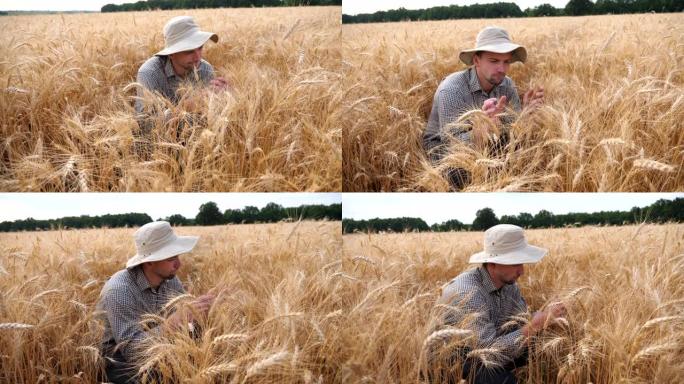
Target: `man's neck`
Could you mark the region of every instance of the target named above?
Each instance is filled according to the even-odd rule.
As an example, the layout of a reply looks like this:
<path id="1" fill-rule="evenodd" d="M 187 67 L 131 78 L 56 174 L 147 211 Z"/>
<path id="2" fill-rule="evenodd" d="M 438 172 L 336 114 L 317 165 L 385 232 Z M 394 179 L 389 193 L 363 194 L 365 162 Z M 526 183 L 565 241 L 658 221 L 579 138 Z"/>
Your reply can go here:
<path id="1" fill-rule="evenodd" d="M 143 273 L 149 284 L 151 288 L 152 288 L 156 290 L 160 285 L 163 280 L 157 275 L 153 273 L 145 268 L 142 268 Z"/>
<path id="2" fill-rule="evenodd" d="M 504 283 L 495 279 L 489 269 L 489 267 L 488 265 L 485 269 L 491 280 L 497 290 L 501 289 L 501 288 L 504 284 Z"/>
<path id="3" fill-rule="evenodd" d="M 476 66 L 475 69 L 479 83 L 481 88 L 485 93 L 489 93 L 494 87 L 494 85 L 490 83 L 480 74 L 480 73 Z"/>
<path id="4" fill-rule="evenodd" d="M 179 77 L 184 78 L 186 74 L 186 71 L 181 67 L 176 65 L 170 56 L 169 55 L 169 60 L 171 63 L 174 73 Z"/>

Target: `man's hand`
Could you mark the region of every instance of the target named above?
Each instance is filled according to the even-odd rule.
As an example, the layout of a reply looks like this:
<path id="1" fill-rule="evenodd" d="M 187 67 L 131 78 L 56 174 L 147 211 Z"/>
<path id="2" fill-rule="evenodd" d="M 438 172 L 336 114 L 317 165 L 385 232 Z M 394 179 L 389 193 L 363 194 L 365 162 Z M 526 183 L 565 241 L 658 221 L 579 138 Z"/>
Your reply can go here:
<path id="1" fill-rule="evenodd" d="M 209 84 L 211 89 L 216 92 L 226 90 L 230 90 L 229 82 L 222 77 L 215 77 L 214 79 L 210 80 Z"/>
<path id="2" fill-rule="evenodd" d="M 498 114 L 503 113 L 507 104 L 507 96 L 503 96 L 498 99 L 494 98 L 486 99 L 482 107 L 482 111 L 494 122 L 494 125 L 478 124 L 473 127 L 472 137 L 474 145 L 478 148 L 484 148 L 491 139 L 493 134 L 498 136 L 500 127 L 499 126 L 500 121 L 499 120 Z"/>
<path id="3" fill-rule="evenodd" d="M 497 100 L 496 98 L 492 98 L 485 100 L 482 109 L 490 118 L 494 119 L 498 123 L 497 115 L 504 112 L 506 106 L 508 101 L 506 96 L 502 96 Z"/>
<path id="4" fill-rule="evenodd" d="M 216 297 L 213 293 L 209 293 L 199 297 L 190 303 L 190 306 L 198 313 L 204 316 L 207 315 Z"/>
<path id="5" fill-rule="evenodd" d="M 523 109 L 529 108 L 533 109 L 537 108 L 543 104 L 544 92 L 543 87 L 539 86 L 531 89 L 526 92 L 523 96 Z"/>
<path id="6" fill-rule="evenodd" d="M 529 336 L 543 329 L 556 318 L 566 316 L 567 310 L 564 304 L 560 302 L 550 304 L 544 311 L 536 312 L 533 316 L 531 321 L 523 329 L 523 333 L 525 336 Z"/>
<path id="7" fill-rule="evenodd" d="M 193 312 L 203 317 L 207 315 L 216 297 L 212 292 L 198 297 L 188 304 L 192 307 L 192 311 L 182 310 L 177 311 L 167 318 L 167 325 L 170 329 L 175 330 L 180 329 L 185 324 L 198 320 L 193 317 Z"/>

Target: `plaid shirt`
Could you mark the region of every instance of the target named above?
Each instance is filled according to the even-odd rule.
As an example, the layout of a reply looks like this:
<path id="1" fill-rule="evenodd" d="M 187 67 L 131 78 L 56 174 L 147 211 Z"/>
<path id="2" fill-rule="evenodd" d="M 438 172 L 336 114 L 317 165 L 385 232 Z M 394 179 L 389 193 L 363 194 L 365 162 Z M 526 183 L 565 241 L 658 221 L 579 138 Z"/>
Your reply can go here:
<path id="1" fill-rule="evenodd" d="M 498 98 L 506 95 L 509 105 L 518 113 L 521 109 L 520 100 L 514 82 L 507 75 L 500 85 L 495 86 L 489 93 L 485 93 L 482 89 L 474 67 L 471 67 L 465 70 L 451 74 L 444 79 L 437 88 L 433 101 L 433 105 L 423 140 L 428 149 L 447 141 L 446 136 L 453 135 L 458 139 L 470 144 L 472 140 L 471 131 L 460 131 L 454 128 L 448 127 L 448 125 L 457 121 L 460 115 L 470 110 L 482 108 L 484 101 L 490 98 Z M 510 118 L 503 117 L 502 122 L 507 125 L 512 122 Z"/>
<path id="2" fill-rule="evenodd" d="M 488 273 L 484 267 L 479 267 L 467 271 L 454 278 L 444 289 L 439 303 L 448 304 L 454 307 L 446 313 L 444 320 L 445 325 L 462 327 L 465 319 L 466 328 L 473 330 L 478 338 L 477 348 L 494 348 L 499 349 L 504 360 L 513 360 L 522 354 L 524 345 L 524 337 L 518 324 L 502 329 L 503 324 L 511 320 L 510 317 L 526 312 L 527 306 L 519 291 L 517 284 L 505 285 L 497 290 Z M 468 320 L 468 315 L 476 314 L 472 320 Z"/>
<path id="3" fill-rule="evenodd" d="M 202 59 L 197 72 L 199 77 L 195 79 L 193 74 L 189 74 L 184 78 L 179 77 L 175 73 L 171 62 L 167 56 L 153 56 L 144 63 L 140 68 L 138 72 L 136 81 L 149 90 L 153 92 L 157 92 L 176 104 L 179 101 L 176 92 L 180 84 L 185 80 L 195 83 L 208 84 L 214 77 L 214 71 L 212 66 L 206 61 Z M 138 99 L 136 99 L 135 108 L 137 113 L 142 113 L 144 108 L 142 101 L 143 90 L 138 87 L 137 92 Z"/>
<path id="4" fill-rule="evenodd" d="M 106 356 L 111 357 L 113 347 L 123 342 L 121 350 L 123 357 L 129 362 L 134 361 L 137 344 L 149 336 L 139 323 L 142 315 L 147 313 L 158 314 L 166 302 L 170 299 L 185 292 L 180 280 L 176 277 L 162 282 L 156 290 L 151 287 L 140 266 L 129 269 L 125 269 L 117 272 L 106 282 L 101 292 L 96 310 L 104 312 L 104 323 L 103 352 Z"/>

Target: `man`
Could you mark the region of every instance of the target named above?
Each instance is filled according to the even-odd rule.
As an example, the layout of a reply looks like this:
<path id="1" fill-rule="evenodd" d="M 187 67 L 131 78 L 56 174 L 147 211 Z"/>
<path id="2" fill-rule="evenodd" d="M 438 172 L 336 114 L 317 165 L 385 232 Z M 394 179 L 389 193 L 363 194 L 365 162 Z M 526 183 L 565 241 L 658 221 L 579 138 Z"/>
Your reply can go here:
<path id="1" fill-rule="evenodd" d="M 136 81 L 148 91 L 158 93 L 166 98 L 174 104 L 178 104 L 182 100 L 177 91 L 182 84 L 191 84 L 208 85 L 213 91 L 228 90 L 228 83 L 223 77 L 214 77 L 214 69 L 208 62 L 202 59 L 203 47 L 209 39 L 218 43 L 218 37 L 215 33 L 201 31 L 191 16 L 179 16 L 171 19 L 164 27 L 165 48 L 146 61 L 139 69 Z M 143 141 L 135 143 L 135 151 L 140 155 L 146 158 L 150 156 L 151 147 L 148 141 L 154 124 L 151 118 L 152 112 L 145 105 L 143 101 L 144 89 L 138 86 L 135 108 L 138 115 L 138 121 L 141 131 L 139 135 Z M 182 108 L 188 112 L 196 112 L 199 104 L 197 98 L 203 95 L 199 94 L 194 97 L 187 97 L 183 99 Z M 177 136 L 184 126 L 193 125 L 193 116 L 184 118 L 180 123 L 180 127 L 176 131 Z M 164 120 L 170 120 L 170 110 L 164 110 Z"/>
<path id="2" fill-rule="evenodd" d="M 101 292 L 97 309 L 103 313 L 104 329 L 102 352 L 106 362 L 106 374 L 109 382 L 118 383 L 137 383 L 135 363 L 143 342 L 151 336 L 181 328 L 195 320 L 190 315 L 177 312 L 168 317 L 164 323 L 148 331 L 144 330 L 140 323 L 142 315 L 147 313 L 158 314 L 169 300 L 185 292 L 180 280 L 175 276 L 181 265 L 179 255 L 191 251 L 197 243 L 198 236 L 176 236 L 168 222 L 160 221 L 144 224 L 134 234 L 137 252 L 126 264 L 126 268 L 114 274 L 105 284 Z M 206 316 L 215 298 L 211 293 L 199 297 L 190 304 L 195 313 Z"/>
<path id="3" fill-rule="evenodd" d="M 438 87 L 433 100 L 433 106 L 423 138 L 423 145 L 432 162 L 438 162 L 447 154 L 450 137 L 482 150 L 490 144 L 502 149 L 509 138 L 505 126 L 512 122 L 510 116 L 500 117 L 509 104 L 517 112 L 521 112 L 521 103 L 514 83 L 506 74 L 511 64 L 518 61 L 525 62 L 527 55 L 526 49 L 522 46 L 512 43 L 508 34 L 504 29 L 497 27 L 486 27 L 478 34 L 475 48 L 461 51 L 458 58 L 470 68 L 447 76 Z M 458 120 L 466 111 L 480 108 L 495 124 L 475 124 L 472 128 L 468 125 L 457 125 Z M 454 189 L 461 189 L 470 182 L 470 174 L 463 169 L 453 168 L 448 171 L 448 177 Z M 542 103 L 544 94 L 543 88 L 539 87 L 525 92 L 522 108 L 534 108 Z M 494 143 L 490 143 L 490 137 L 498 133 L 499 139 Z"/>
<path id="4" fill-rule="evenodd" d="M 228 85 L 227 81 L 221 77 L 214 77 L 214 69 L 208 62 L 202 59 L 203 47 L 209 39 L 218 43 L 218 37 L 215 33 L 201 31 L 191 16 L 179 16 L 171 19 L 165 26 L 163 30 L 165 41 L 165 48 L 146 61 L 139 69 L 136 81 L 149 91 L 157 92 L 177 105 L 179 98 L 176 92 L 181 84 L 186 81 L 191 83 L 209 85 L 217 90 L 226 89 Z M 143 89 L 137 89 L 136 111 L 141 114 L 144 110 L 144 105 L 142 101 Z"/>
<path id="5" fill-rule="evenodd" d="M 496 363 L 494 366 L 485 363 L 477 356 L 467 356 L 471 349 L 465 348 L 459 350 L 453 361 L 462 364 L 462 378 L 449 377 L 449 382 L 458 382 L 462 379 L 470 379 L 474 383 L 517 383 L 513 369 L 526 364 L 527 356 L 526 342 L 530 336 L 543 329 L 549 321 L 565 314 L 565 306 L 560 303 L 553 305 L 548 309 L 534 314 L 531 321 L 523 326 L 511 324 L 512 317 L 526 313 L 527 306 L 515 281 L 524 273 L 523 264 L 538 263 L 545 255 L 548 250 L 527 244 L 522 228 L 507 224 L 492 226 L 484 234 L 484 250 L 471 256 L 469 263 L 481 263 L 482 266 L 464 272 L 451 281 L 443 290 L 440 303 L 449 305 L 451 309 L 445 315 L 444 324 L 472 330 L 475 337 L 475 349 L 491 348 L 497 351 L 486 358 Z"/>

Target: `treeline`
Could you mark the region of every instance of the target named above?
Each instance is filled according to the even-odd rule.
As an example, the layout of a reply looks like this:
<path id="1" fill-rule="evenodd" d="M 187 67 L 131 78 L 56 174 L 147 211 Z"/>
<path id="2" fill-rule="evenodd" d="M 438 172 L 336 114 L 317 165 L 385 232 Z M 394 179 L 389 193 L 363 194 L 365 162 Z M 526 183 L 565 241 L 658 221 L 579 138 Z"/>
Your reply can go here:
<path id="1" fill-rule="evenodd" d="M 318 6 L 341 5 L 341 0 L 149 0 L 147 1 L 140 1 L 133 3 L 125 3 L 120 5 L 108 4 L 101 8 L 101 12 L 115 12 L 136 11 L 182 9 L 213 8 L 263 7 L 296 6 Z"/>
<path id="2" fill-rule="evenodd" d="M 402 8 L 385 11 L 380 11 L 370 14 L 347 15 L 343 14 L 342 23 L 364 23 L 387 22 L 435 20 L 486 18 L 526 17 L 553 16 L 571 16 L 609 14 L 644 13 L 651 12 L 679 12 L 684 11 L 684 1 L 678 0 L 597 0 L 595 3 L 589 0 L 570 0 L 564 8 L 557 8 L 547 3 L 522 11 L 515 3 L 505 2 L 486 4 L 475 4 L 467 6 L 454 5 L 433 7 L 424 9 L 410 10 Z"/>
<path id="3" fill-rule="evenodd" d="M 342 204 L 320 205 L 304 205 L 297 207 L 286 208 L 276 203 L 269 203 L 261 209 L 254 206 L 247 206 L 242 209 L 227 209 L 222 213 L 214 202 L 209 202 L 202 205 L 194 220 L 186 219 L 180 215 L 172 215 L 165 219 L 173 225 L 201 225 L 205 226 L 210 225 L 233 224 L 269 223 L 283 221 L 310 220 L 342 220 Z"/>
<path id="4" fill-rule="evenodd" d="M 66 217 L 57 219 L 39 220 L 28 218 L 24 220 L 6 221 L 0 223 L 0 232 L 6 232 L 23 231 L 46 230 L 61 228 L 73 228 L 75 229 L 108 227 L 112 228 L 119 227 L 126 227 L 139 226 L 147 223 L 153 221 L 149 215 L 142 213 L 128 213 L 124 214 L 109 214 L 101 216 L 90 216 L 86 215 Z"/>
<path id="5" fill-rule="evenodd" d="M 645 222 L 651 223 L 684 222 L 684 197 L 673 200 L 662 199 L 647 207 L 641 208 L 635 207 L 628 211 L 604 211 L 592 213 L 573 213 L 556 215 L 544 209 L 534 215 L 524 212 L 517 215 L 503 215 L 499 219 L 491 208 L 484 208 L 477 211 L 475 219 L 472 224 L 466 224 L 454 219 L 428 226 L 426 222 L 419 218 L 411 218 L 405 217 L 399 218 L 362 220 L 344 219 L 342 223 L 343 227 L 343 233 L 366 232 L 401 232 L 412 231 L 421 232 L 428 231 L 437 232 L 460 231 L 482 231 L 498 224 L 512 224 L 527 228 L 545 228 L 592 225 L 627 225 Z"/>
<path id="6" fill-rule="evenodd" d="M 261 209 L 254 206 L 247 206 L 242 209 L 220 211 L 216 203 L 210 202 L 201 205 L 198 214 L 193 218 L 186 218 L 178 213 L 159 220 L 165 220 L 176 226 L 212 225 L 231 224 L 270 223 L 284 221 L 309 220 L 342 220 L 342 204 L 320 205 L 303 205 L 296 207 L 284 207 L 275 203 L 270 203 Z M 30 218 L 24 220 L 6 221 L 0 223 L 0 232 L 30 231 L 39 230 L 97 228 L 106 227 L 111 228 L 140 226 L 154 220 L 148 215 L 141 213 L 120 214 L 97 216 L 90 216 L 86 215 L 46 220 L 38 220 Z"/>

